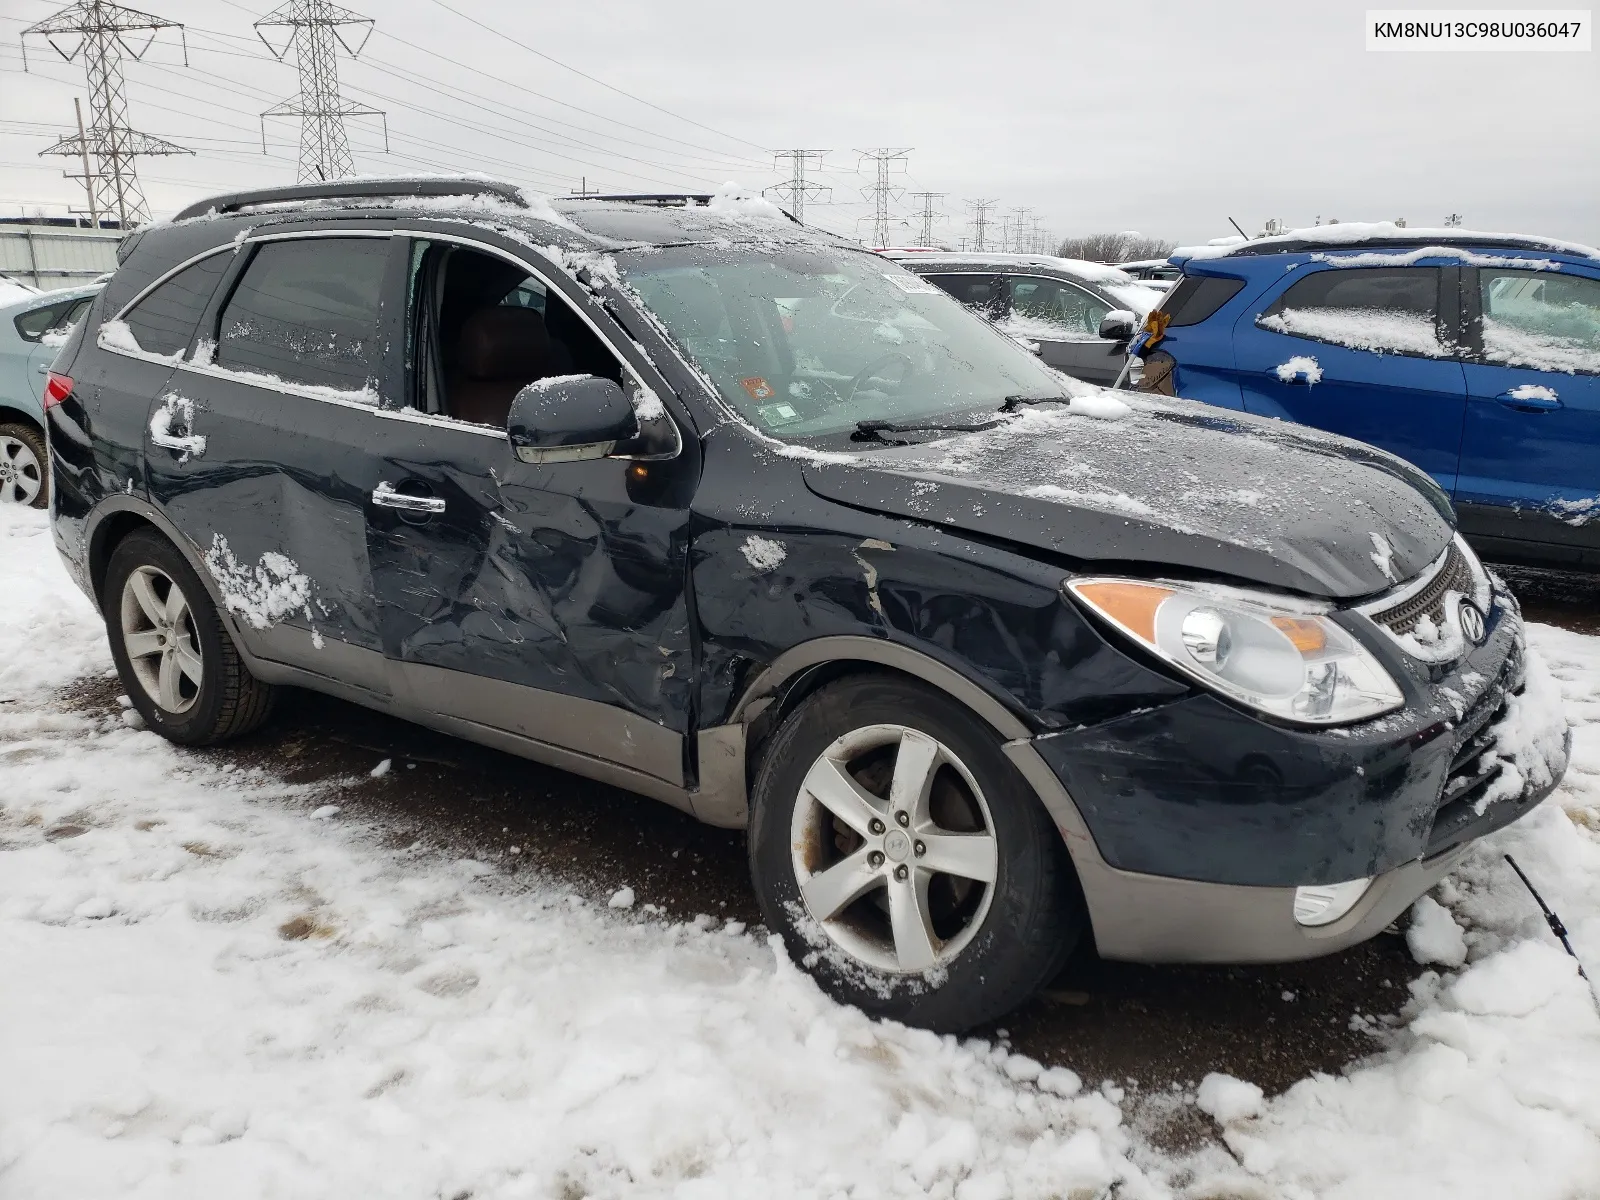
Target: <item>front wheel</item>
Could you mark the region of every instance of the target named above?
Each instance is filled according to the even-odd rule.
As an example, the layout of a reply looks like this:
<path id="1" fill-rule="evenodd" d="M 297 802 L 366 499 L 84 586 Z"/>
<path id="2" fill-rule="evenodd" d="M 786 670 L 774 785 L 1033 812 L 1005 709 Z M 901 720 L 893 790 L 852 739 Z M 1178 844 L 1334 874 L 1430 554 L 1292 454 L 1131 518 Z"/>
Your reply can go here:
<path id="1" fill-rule="evenodd" d="M 1082 906 L 1061 837 L 991 731 L 954 700 L 929 687 L 885 675 L 838 680 L 806 700 L 777 730 L 757 777 L 750 835 L 751 870 L 767 922 L 828 992 L 871 1013 L 953 1033 L 997 1017 L 1030 997 L 1064 963 L 1083 927 Z"/>
<path id="2" fill-rule="evenodd" d="M 201 581 L 176 547 L 151 529 L 131 533 L 114 550 L 107 569 L 102 602 L 111 649 L 120 677 L 134 706 L 151 728 L 179 744 L 204 745 L 226 740 L 257 728 L 270 715 L 275 689 L 251 676 Z"/>

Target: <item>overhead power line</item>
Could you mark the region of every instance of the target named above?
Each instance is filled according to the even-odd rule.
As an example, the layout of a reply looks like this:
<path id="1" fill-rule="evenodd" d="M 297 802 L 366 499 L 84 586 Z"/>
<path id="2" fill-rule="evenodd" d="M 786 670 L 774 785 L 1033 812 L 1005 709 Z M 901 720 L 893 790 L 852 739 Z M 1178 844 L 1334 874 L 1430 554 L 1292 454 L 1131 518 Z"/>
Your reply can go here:
<path id="1" fill-rule="evenodd" d="M 788 160 L 791 166 L 790 178 L 784 182 L 765 189 L 764 194 L 774 193 L 787 197 L 789 211 L 797 221 L 804 223 L 804 208 L 807 200 L 831 197 L 831 187 L 827 185 L 808 183 L 805 175 L 808 164 L 814 161 L 816 170 L 821 170 L 823 157 L 828 151 L 794 149 L 778 152 L 775 156 L 775 163 L 781 165 L 784 160 Z"/>
<path id="2" fill-rule="evenodd" d="M 387 118 L 381 111 L 356 104 L 340 95 L 336 51 L 341 46 L 354 59 L 370 36 L 374 21 L 324 0 L 291 0 L 254 23 L 258 36 L 280 62 L 293 50 L 300 79 L 299 93 L 262 113 L 262 148 L 266 151 L 265 118 L 298 116 L 301 120 L 300 152 L 297 182 L 310 182 L 353 176 L 354 164 L 344 119 L 351 116 L 382 116 L 387 144 Z M 272 45 L 264 30 L 285 28 L 291 33 L 281 49 Z M 367 27 L 358 44 L 352 47 L 341 32 L 346 26 Z"/>
<path id="3" fill-rule="evenodd" d="M 513 37 L 501 30 L 485 23 L 439 0 L 432 0 L 437 6 L 470 23 L 534 55 L 606 89 L 673 118 L 728 139 L 765 151 L 764 147 L 737 135 L 730 134 L 663 107 L 587 73 Z"/>
<path id="4" fill-rule="evenodd" d="M 184 28 L 181 24 L 100 0 L 81 0 L 22 30 L 23 62 L 27 70 L 26 49 L 28 35 L 42 36 L 66 63 L 82 55 L 87 75 L 91 115 L 89 126 L 76 136 L 63 137 L 40 154 L 79 157 L 92 218 L 115 213 L 123 228 L 150 220 L 150 213 L 138 179 L 135 160 L 138 156 L 188 154 L 193 152 L 173 142 L 130 128 L 123 71 L 123 55 L 138 61 L 161 30 Z M 125 39 L 130 33 L 147 35 L 137 48 Z M 74 36 L 80 40 L 67 51 L 58 40 Z"/>

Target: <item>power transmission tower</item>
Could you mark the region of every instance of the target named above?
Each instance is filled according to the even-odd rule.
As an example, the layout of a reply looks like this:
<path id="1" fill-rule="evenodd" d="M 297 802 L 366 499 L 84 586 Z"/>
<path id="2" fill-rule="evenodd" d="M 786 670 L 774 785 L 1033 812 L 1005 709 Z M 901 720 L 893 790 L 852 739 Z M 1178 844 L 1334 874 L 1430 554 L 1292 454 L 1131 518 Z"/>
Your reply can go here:
<path id="1" fill-rule="evenodd" d="M 889 201 L 903 194 L 903 190 L 890 184 L 891 171 L 896 163 L 905 165 L 912 148 L 876 148 L 857 151 L 860 156 L 858 162 L 870 160 L 876 164 L 876 181 L 863 190 L 863 195 L 871 199 L 874 203 L 872 244 L 879 247 L 890 245 L 889 218 Z"/>
<path id="2" fill-rule="evenodd" d="M 999 202 L 995 199 L 970 199 L 965 202 L 973 212 L 969 224 L 972 230 L 971 247 L 975 252 L 984 252 L 987 248 L 986 237 L 990 210 Z"/>
<path id="3" fill-rule="evenodd" d="M 293 48 L 300 79 L 300 92 L 261 114 L 263 153 L 266 149 L 265 121 L 266 117 L 298 117 L 302 120 L 297 182 L 311 182 L 348 177 L 355 171 L 344 119 L 351 116 L 378 116 L 383 119 L 385 153 L 388 149 L 386 113 L 347 100 L 340 95 L 337 65 L 337 46 L 356 58 L 373 30 L 374 21 L 324 0 L 290 0 L 253 24 L 260 38 L 277 59 L 282 62 Z M 289 28 L 290 36 L 281 49 L 272 45 L 262 30 L 274 27 Z M 361 42 L 353 47 L 343 37 L 342 26 L 366 26 Z"/>
<path id="4" fill-rule="evenodd" d="M 831 197 L 831 186 L 806 182 L 806 170 L 809 165 L 820 171 L 825 150 L 794 149 L 775 153 L 775 165 L 781 169 L 781 165 L 786 159 L 790 164 L 791 172 L 788 180 L 764 190 L 763 194 L 775 193 L 787 199 L 788 210 L 798 222 L 804 223 L 804 208 L 807 200 L 814 199 L 824 202 Z"/>
<path id="5" fill-rule="evenodd" d="M 1034 211 L 1029 207 L 1015 207 L 1010 210 L 1009 228 L 1010 236 L 1003 247 L 1018 253 L 1027 253 L 1025 242 L 1028 217 Z"/>
<path id="6" fill-rule="evenodd" d="M 911 193 L 911 197 L 923 200 L 923 206 L 920 214 L 921 222 L 919 237 L 917 244 L 924 247 L 934 247 L 933 228 L 935 221 L 945 219 L 945 214 L 934 209 L 934 202 L 945 197 L 945 193 L 919 192 Z"/>
<path id="7" fill-rule="evenodd" d="M 22 33 L 25 70 L 27 35 L 43 36 L 64 61 L 71 62 L 82 52 L 88 81 L 91 119 L 87 130 L 61 139 L 40 154 L 77 157 L 82 161 L 91 214 L 95 220 L 114 213 L 124 229 L 150 220 L 150 213 L 136 174 L 135 158 L 141 155 L 193 154 L 187 147 L 129 128 L 122 63 L 124 56 L 140 60 L 160 30 L 176 28 L 182 36 L 183 25 L 101 0 L 81 0 L 26 28 Z M 125 36 L 134 33 L 147 35 L 137 49 Z M 57 39 L 74 36 L 79 40 L 68 51 Z M 186 37 L 183 57 L 187 66 Z"/>

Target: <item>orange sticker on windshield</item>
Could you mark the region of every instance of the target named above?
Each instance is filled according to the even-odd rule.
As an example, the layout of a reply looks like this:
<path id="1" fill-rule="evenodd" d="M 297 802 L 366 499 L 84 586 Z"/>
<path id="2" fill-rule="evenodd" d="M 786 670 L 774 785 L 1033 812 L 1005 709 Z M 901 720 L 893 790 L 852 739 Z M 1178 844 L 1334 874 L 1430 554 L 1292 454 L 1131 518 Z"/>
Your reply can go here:
<path id="1" fill-rule="evenodd" d="M 741 385 L 752 399 L 760 401 L 769 399 L 776 395 L 776 391 L 764 377 L 750 377 L 740 380 Z"/>

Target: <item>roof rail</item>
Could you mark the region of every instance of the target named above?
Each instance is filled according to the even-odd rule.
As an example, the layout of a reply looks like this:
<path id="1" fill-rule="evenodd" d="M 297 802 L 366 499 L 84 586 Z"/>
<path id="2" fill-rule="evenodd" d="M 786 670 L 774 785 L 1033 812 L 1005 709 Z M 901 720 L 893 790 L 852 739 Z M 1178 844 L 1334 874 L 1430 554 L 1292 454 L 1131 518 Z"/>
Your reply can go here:
<path id="1" fill-rule="evenodd" d="M 681 206 L 690 201 L 702 204 L 709 203 L 713 196 L 708 193 L 697 194 L 679 193 L 621 194 L 591 193 L 574 193 L 559 199 L 634 203 L 660 207 Z"/>
<path id="2" fill-rule="evenodd" d="M 322 182 L 225 194 L 208 198 L 184 208 L 172 219 L 180 221 L 214 212 L 220 215 L 255 206 L 305 200 L 386 197 L 466 196 L 488 194 L 520 207 L 527 207 L 527 202 L 519 188 L 512 184 L 494 180 L 471 178 L 414 177 L 385 179 Z"/>
<path id="3" fill-rule="evenodd" d="M 709 193 L 663 193 L 629 194 L 574 193 L 559 198 L 565 200 L 582 200 L 629 203 L 658 207 L 681 207 L 691 202 L 702 205 L 709 204 L 715 197 Z M 785 217 L 797 224 L 801 223 L 787 209 L 780 209 Z"/>

